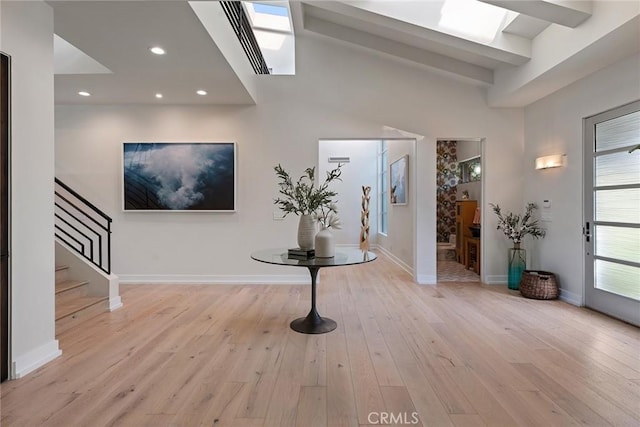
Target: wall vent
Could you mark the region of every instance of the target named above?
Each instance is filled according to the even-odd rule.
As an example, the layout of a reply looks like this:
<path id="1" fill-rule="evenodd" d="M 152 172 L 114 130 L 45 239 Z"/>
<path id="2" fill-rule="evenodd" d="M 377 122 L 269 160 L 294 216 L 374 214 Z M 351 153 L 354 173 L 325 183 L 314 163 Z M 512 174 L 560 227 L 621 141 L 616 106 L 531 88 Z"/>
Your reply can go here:
<path id="1" fill-rule="evenodd" d="M 349 163 L 350 161 L 350 157 L 341 157 L 333 156 L 328 158 L 328 162 L 331 163 Z"/>

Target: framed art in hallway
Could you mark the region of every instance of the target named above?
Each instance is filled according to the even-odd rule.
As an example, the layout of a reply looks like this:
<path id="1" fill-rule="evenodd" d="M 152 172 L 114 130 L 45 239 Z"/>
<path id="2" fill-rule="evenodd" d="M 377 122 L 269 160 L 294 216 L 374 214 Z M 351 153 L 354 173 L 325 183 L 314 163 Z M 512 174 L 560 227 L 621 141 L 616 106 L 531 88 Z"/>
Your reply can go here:
<path id="1" fill-rule="evenodd" d="M 406 155 L 390 164 L 390 201 L 391 205 L 408 205 L 408 168 L 409 156 Z"/>
<path id="2" fill-rule="evenodd" d="M 123 211 L 198 212 L 235 212 L 236 196 L 236 142 L 123 142 L 122 158 Z"/>

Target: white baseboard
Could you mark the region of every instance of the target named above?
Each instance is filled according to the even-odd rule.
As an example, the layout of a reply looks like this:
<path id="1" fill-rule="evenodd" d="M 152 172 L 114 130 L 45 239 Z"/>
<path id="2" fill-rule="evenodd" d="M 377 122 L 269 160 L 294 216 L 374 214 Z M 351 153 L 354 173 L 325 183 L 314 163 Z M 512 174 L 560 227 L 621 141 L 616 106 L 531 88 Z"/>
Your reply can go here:
<path id="1" fill-rule="evenodd" d="M 389 258 L 389 259 L 401 268 L 412 276 L 414 275 L 414 269 L 403 261 L 390 252 L 385 248 L 377 244 L 376 249 L 379 251 Z"/>
<path id="2" fill-rule="evenodd" d="M 437 276 L 431 275 L 418 275 L 416 279 L 418 284 L 423 285 L 436 285 L 437 283 Z"/>
<path id="3" fill-rule="evenodd" d="M 570 304 L 577 306 L 583 306 L 582 301 L 582 299 L 580 295 L 567 291 L 561 288 L 560 289 L 560 294 L 559 299 Z"/>
<path id="4" fill-rule="evenodd" d="M 21 356 L 15 358 L 12 364 L 12 378 L 17 379 L 26 375 L 44 365 L 54 359 L 60 356 L 63 352 L 59 349 L 58 340 L 52 340 L 37 348 L 32 350 Z"/>
<path id="5" fill-rule="evenodd" d="M 306 274 L 286 275 L 135 275 L 119 274 L 120 284 L 208 284 L 212 285 L 231 284 L 237 284 L 241 285 L 246 284 L 310 284 L 310 277 L 309 273 L 305 271 Z"/>
<path id="6" fill-rule="evenodd" d="M 507 284 L 508 280 L 507 279 L 507 275 L 489 275 L 485 276 L 485 283 L 488 284 L 494 285 L 495 284 Z"/>
<path id="7" fill-rule="evenodd" d="M 120 295 L 109 299 L 109 310 L 112 311 L 113 311 L 122 307 L 123 306 Z"/>
<path id="8" fill-rule="evenodd" d="M 224 285 L 235 284 L 239 285 L 250 284 L 267 284 L 306 285 L 310 283 L 310 275 L 306 269 L 300 269 L 305 272 L 302 274 L 278 275 L 175 275 L 149 275 L 127 274 L 118 274 L 120 284 L 198 284 L 219 285 Z M 359 248 L 359 244 L 338 244 L 335 248 Z M 387 255 L 393 259 L 391 254 Z M 319 284 L 320 277 L 317 278 Z"/>

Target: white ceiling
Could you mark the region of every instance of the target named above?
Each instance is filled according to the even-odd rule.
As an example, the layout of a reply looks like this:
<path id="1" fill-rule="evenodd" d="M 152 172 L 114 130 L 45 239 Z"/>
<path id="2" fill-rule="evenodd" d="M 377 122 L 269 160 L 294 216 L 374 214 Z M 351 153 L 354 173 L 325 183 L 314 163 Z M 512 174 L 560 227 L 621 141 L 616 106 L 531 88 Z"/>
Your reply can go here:
<path id="1" fill-rule="evenodd" d="M 290 1 L 295 36 L 327 37 L 380 52 L 394 60 L 410 61 L 420 66 L 486 87 L 490 104 L 502 107 L 526 105 L 586 75 L 640 50 L 640 1 L 480 0 L 485 3 L 509 9 L 493 41 L 474 41 L 471 37 L 440 27 L 437 20 L 444 0 L 337 2 L 336 1 Z M 88 55 L 111 72 L 107 74 L 60 74 L 55 77 L 56 103 L 100 103 L 245 104 L 254 102 L 250 85 L 229 56 L 229 40 L 218 40 L 210 24 L 202 23 L 187 1 L 49 1 L 54 11 L 55 33 Z M 147 48 L 158 43 L 168 51 L 164 56 L 151 55 Z M 195 96 L 195 89 L 204 88 L 210 93 L 205 97 Z M 80 90 L 91 91 L 92 97 L 82 98 L 76 94 Z M 154 98 L 156 92 L 164 93 L 162 101 Z"/>
<path id="2" fill-rule="evenodd" d="M 186 1 L 48 1 L 54 11 L 54 29 L 55 33 L 108 69 L 111 74 L 56 74 L 55 79 L 55 97 L 57 103 L 86 103 L 109 104 L 145 103 L 200 104 L 241 104 L 254 103 L 252 98 Z M 148 49 L 155 45 L 161 45 L 167 53 L 162 56 L 152 55 Z M 84 98 L 77 96 L 80 90 L 89 91 L 93 96 Z M 199 88 L 208 91 L 208 96 L 200 96 L 195 93 Z M 162 101 L 155 98 L 155 93 L 163 93 Z"/>

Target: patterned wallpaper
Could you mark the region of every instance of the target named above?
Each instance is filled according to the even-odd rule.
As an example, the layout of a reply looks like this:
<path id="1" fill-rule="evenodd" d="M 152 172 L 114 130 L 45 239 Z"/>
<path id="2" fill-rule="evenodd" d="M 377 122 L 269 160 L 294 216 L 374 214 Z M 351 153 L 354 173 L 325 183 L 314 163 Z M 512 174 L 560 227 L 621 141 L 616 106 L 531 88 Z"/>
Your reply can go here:
<path id="1" fill-rule="evenodd" d="M 437 178 L 436 182 L 437 188 L 437 242 L 449 242 L 449 235 L 455 233 L 455 214 L 456 188 L 458 180 L 457 171 L 457 152 L 456 141 L 437 141 Z"/>

